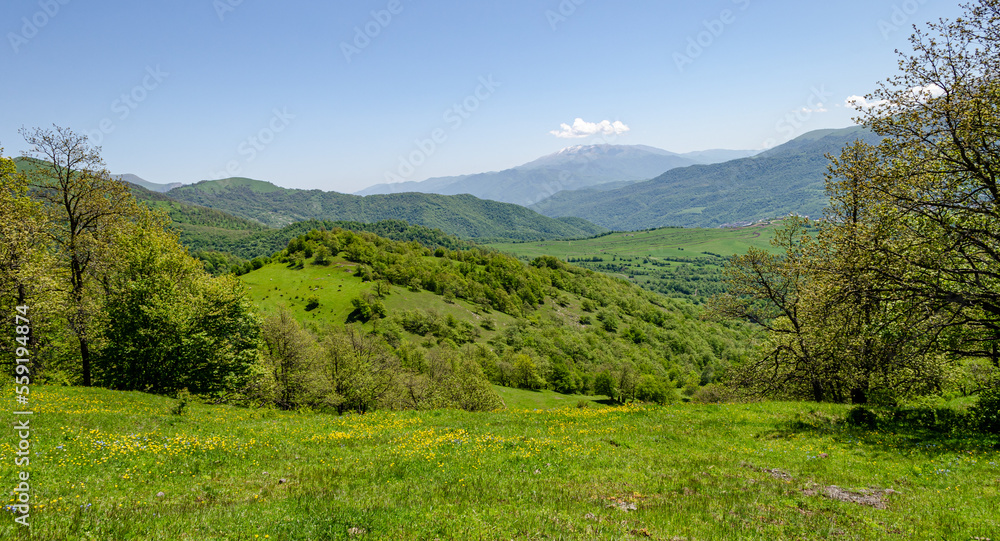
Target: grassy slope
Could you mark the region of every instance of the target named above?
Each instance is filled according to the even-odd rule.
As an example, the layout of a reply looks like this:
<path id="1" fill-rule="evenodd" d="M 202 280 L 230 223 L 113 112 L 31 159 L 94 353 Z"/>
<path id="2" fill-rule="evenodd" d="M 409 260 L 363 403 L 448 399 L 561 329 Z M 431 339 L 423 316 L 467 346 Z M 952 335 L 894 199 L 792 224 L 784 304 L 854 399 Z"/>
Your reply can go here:
<path id="1" fill-rule="evenodd" d="M 35 387 L 32 391 L 31 523 L 35 539 L 282 539 L 478 539 L 543 538 L 603 540 L 640 538 L 667 539 L 963 539 L 992 537 L 1000 528 L 1000 452 L 986 448 L 993 440 L 949 439 L 844 428 L 824 420 L 844 414 L 844 406 L 773 403 L 658 407 L 530 409 L 478 414 L 457 411 L 387 412 L 341 417 L 193 405 L 183 417 L 167 413 L 177 401 L 143 394 L 79 388 Z M 832 485 L 854 490 L 874 487 L 898 491 L 886 496 L 886 510 L 823 497 L 824 488 Z M 14 487 L 13 433 L 0 440 L 0 474 L 8 487 Z M 19 526 L 9 518 L 0 525 L 1 539 L 17 539 Z"/>
<path id="2" fill-rule="evenodd" d="M 354 309 L 350 301 L 363 293 L 371 292 L 373 284 L 364 282 L 353 274 L 357 266 L 337 256 L 328 267 L 309 263 L 302 269 L 289 269 L 287 265 L 278 263 L 267 265 L 240 278 L 249 288 L 251 299 L 264 314 L 275 313 L 279 307 L 285 307 L 302 323 L 311 322 L 321 327 L 325 325 L 342 325 L 349 322 L 349 317 Z M 426 291 L 414 292 L 398 286 L 390 286 L 391 294 L 383 301 L 390 314 L 416 309 L 433 310 L 442 316 L 453 315 L 460 320 L 474 321 L 481 317 L 481 310 L 462 300 L 456 300 L 451 303 L 445 302 L 442 296 Z M 489 315 L 497 324 L 497 329 L 501 330 L 515 320 L 511 316 L 494 311 Z M 306 312 L 307 298 L 315 295 L 320 301 L 319 307 Z M 485 339 L 494 336 L 493 332 L 482 331 Z"/>

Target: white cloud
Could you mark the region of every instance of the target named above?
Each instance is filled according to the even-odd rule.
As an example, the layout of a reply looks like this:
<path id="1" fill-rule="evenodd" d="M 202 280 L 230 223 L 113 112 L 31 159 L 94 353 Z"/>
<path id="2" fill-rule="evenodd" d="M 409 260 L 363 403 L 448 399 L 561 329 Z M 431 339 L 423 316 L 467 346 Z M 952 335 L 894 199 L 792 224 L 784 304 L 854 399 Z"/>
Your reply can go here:
<path id="1" fill-rule="evenodd" d="M 562 123 L 559 130 L 550 131 L 551 134 L 561 138 L 584 138 L 590 136 L 599 134 L 608 135 L 621 135 L 631 130 L 629 127 L 620 121 L 612 121 L 604 120 L 599 123 L 586 122 L 581 118 L 576 118 L 572 125 Z"/>
<path id="2" fill-rule="evenodd" d="M 918 102 L 925 102 L 931 98 L 936 98 L 944 95 L 945 91 L 942 87 L 932 83 L 928 85 L 909 88 L 909 90 L 913 97 Z M 864 109 L 872 109 L 889 105 L 891 101 L 883 99 L 881 100 L 868 101 L 864 96 L 852 95 L 845 98 L 845 105 L 851 107 L 860 107 Z"/>
<path id="3" fill-rule="evenodd" d="M 810 113 L 824 113 L 829 110 L 821 103 L 817 103 L 814 107 L 803 107 L 796 112 L 812 114 Z"/>

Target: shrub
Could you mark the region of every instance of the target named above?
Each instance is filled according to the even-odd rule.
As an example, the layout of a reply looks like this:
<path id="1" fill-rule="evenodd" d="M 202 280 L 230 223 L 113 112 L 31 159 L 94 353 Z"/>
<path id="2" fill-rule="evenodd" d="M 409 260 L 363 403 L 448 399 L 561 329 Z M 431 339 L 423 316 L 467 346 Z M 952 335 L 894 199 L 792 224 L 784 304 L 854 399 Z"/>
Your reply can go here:
<path id="1" fill-rule="evenodd" d="M 972 421 L 980 431 L 992 433 L 1000 433 L 1000 379 L 994 379 L 981 393 L 977 402 L 970 410 Z"/>
<path id="2" fill-rule="evenodd" d="M 700 388 L 691 395 L 691 400 L 694 402 L 707 404 L 710 403 L 720 403 L 725 402 L 730 399 L 730 394 L 727 389 L 717 384 L 710 384 Z"/>
<path id="3" fill-rule="evenodd" d="M 875 413 L 863 406 L 856 406 L 849 411 L 846 417 L 847 423 L 853 426 L 868 428 L 873 428 L 877 425 L 878 419 Z"/>

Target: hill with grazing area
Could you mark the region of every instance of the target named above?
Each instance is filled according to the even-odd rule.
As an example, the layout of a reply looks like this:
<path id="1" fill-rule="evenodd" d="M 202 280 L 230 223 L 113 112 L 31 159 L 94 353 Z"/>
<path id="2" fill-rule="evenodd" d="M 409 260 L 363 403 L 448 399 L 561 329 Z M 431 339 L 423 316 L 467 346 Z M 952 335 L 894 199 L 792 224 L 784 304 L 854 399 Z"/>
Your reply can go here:
<path id="1" fill-rule="evenodd" d="M 435 228 L 465 239 L 537 240 L 551 238 L 576 238 L 593 236 L 607 230 L 580 219 L 552 219 L 517 205 L 479 199 L 469 195 L 451 196 L 413 193 L 361 196 L 314 190 L 285 189 L 266 182 L 247 179 L 225 179 L 214 181 L 205 181 L 171 190 L 168 196 L 174 199 L 220 210 L 276 228 L 310 219 L 363 222 L 375 222 L 385 220 L 403 220 L 411 224 Z"/>
<path id="2" fill-rule="evenodd" d="M 619 280 L 545 256 L 526 264 L 508 255 L 480 248 L 457 250 L 427 248 L 417 243 L 393 241 L 370 234 L 337 229 L 330 231 L 314 231 L 290 241 L 287 248 L 241 278 L 249 289 L 251 300 L 266 314 L 285 308 L 300 322 L 320 329 L 358 321 L 385 338 L 393 348 L 413 348 L 415 356 L 432 358 L 439 349 L 463 348 L 465 358 L 476 359 L 491 383 L 537 389 L 549 387 L 562 392 L 600 392 L 599 378 L 613 380 L 603 394 L 644 397 L 658 401 L 672 400 L 681 389 L 689 395 L 724 372 L 731 362 L 745 354 L 750 337 L 746 325 L 704 321 L 701 309 L 684 300 L 668 299 Z"/>
<path id="3" fill-rule="evenodd" d="M 548 217 L 576 216 L 613 230 L 636 230 L 670 226 L 697 227 L 716 227 L 726 224 L 749 224 L 759 220 L 795 213 L 820 218 L 828 202 L 824 181 L 829 163 L 826 154 L 838 154 L 844 145 L 858 139 L 874 142 L 876 137 L 859 126 L 836 130 L 819 130 L 811 132 L 756 156 L 709 165 L 698 165 L 670 170 L 652 180 L 630 184 L 611 191 L 582 190 L 561 192 L 530 207 Z"/>
<path id="4" fill-rule="evenodd" d="M 320 539 L 517 539 L 543 536 L 554 539 L 988 539 L 999 529 L 996 438 L 928 431 L 886 422 L 867 429 L 846 424 L 847 405 L 764 402 L 746 404 L 601 407 L 591 397 L 553 394 L 545 401 L 587 406 L 550 408 L 532 391 L 508 390 L 509 409 L 480 414 L 453 410 L 386 412 L 341 416 L 189 403 L 176 414 L 179 400 L 139 393 L 57 386 L 34 386 L 31 443 L 31 527 L 34 536 L 46 539 L 261 539 L 310 541 Z M 3 445 L 1 473 L 9 479 L 16 475 L 11 444 Z M 21 526 L 8 517 L 0 526 L 0 539 L 16 539 Z M 3 382 L 3 395 L 14 394 L 9 382 Z"/>

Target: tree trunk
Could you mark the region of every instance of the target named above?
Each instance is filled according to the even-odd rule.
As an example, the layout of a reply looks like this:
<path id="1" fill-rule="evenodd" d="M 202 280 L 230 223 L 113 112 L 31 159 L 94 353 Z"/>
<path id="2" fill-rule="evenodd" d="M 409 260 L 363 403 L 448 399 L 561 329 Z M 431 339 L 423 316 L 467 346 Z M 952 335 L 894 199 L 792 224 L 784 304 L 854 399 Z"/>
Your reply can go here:
<path id="1" fill-rule="evenodd" d="M 812 390 L 815 403 L 816 402 L 823 402 L 825 395 L 824 389 L 822 383 L 818 380 L 812 380 Z"/>
<path id="2" fill-rule="evenodd" d="M 88 342 L 85 334 L 81 333 L 79 336 L 80 348 L 82 364 L 83 380 L 83 386 L 88 387 L 92 386 L 91 375 L 91 362 Z"/>

